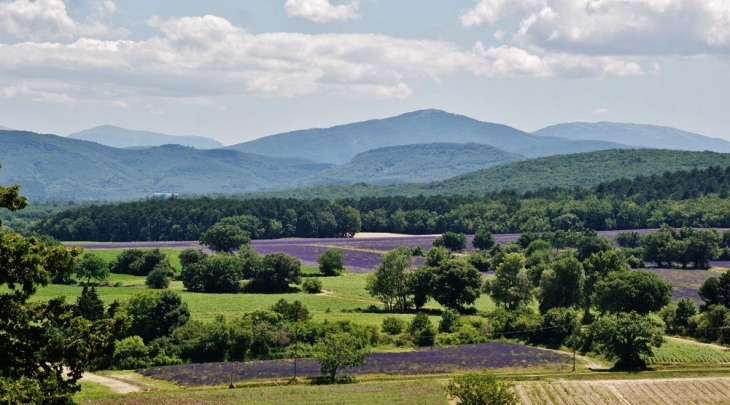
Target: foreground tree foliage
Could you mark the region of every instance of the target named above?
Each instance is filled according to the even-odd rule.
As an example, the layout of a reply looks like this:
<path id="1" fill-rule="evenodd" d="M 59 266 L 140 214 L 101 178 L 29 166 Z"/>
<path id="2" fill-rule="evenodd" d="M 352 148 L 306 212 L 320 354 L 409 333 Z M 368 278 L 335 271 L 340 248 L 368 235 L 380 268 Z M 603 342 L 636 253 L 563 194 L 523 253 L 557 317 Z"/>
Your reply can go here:
<path id="1" fill-rule="evenodd" d="M 115 329 L 109 320 L 94 322 L 74 315 L 74 306 L 60 298 L 41 303 L 28 303 L 29 299 L 39 287 L 48 285 L 53 277 L 60 273 L 72 273 L 73 258 L 81 253 L 78 249 L 67 249 L 60 245 L 50 246 L 35 238 L 24 238 L 16 234 L 0 233 L 0 284 L 3 288 L 0 298 L 0 352 L 4 356 L 0 370 L 0 401 L 9 404 L 31 403 L 36 404 L 73 404 L 72 395 L 79 390 L 78 380 L 91 361 L 105 351 L 110 332 Z M 0 208 L 15 210 L 23 208 L 26 203 L 24 198 L 18 196 L 18 185 L 7 188 L 0 186 Z"/>
<path id="2" fill-rule="evenodd" d="M 514 385 L 504 382 L 498 381 L 495 375 L 491 373 L 484 372 L 482 373 L 469 373 L 456 377 L 447 385 L 445 389 L 448 395 L 451 400 L 458 400 L 458 403 L 464 405 L 515 405 L 518 403 L 517 398 L 512 389 Z"/>

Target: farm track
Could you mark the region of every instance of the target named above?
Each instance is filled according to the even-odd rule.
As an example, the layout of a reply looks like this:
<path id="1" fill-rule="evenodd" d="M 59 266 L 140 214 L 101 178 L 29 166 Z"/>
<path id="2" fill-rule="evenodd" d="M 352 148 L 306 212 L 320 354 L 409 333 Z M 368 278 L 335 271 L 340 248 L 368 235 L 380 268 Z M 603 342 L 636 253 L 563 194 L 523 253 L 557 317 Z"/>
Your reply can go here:
<path id="1" fill-rule="evenodd" d="M 682 343 L 691 344 L 715 349 L 725 351 L 730 351 L 730 348 L 722 345 L 708 343 L 700 342 L 694 340 L 681 338 L 672 336 L 665 336 L 665 339 L 674 341 Z"/>
<path id="2" fill-rule="evenodd" d="M 694 378 L 676 378 L 619 380 L 566 381 L 558 380 L 547 382 L 526 382 L 517 384 L 515 390 L 521 404 L 528 405 L 589 405 L 608 404 L 625 405 L 656 404 L 679 405 L 690 404 L 713 405 L 726 404 L 730 403 L 730 377 L 696 377 Z"/>
<path id="3" fill-rule="evenodd" d="M 87 372 L 83 374 L 82 381 L 92 382 L 103 385 L 109 388 L 112 392 L 120 394 L 127 394 L 131 393 L 140 392 L 144 390 L 140 387 L 129 383 L 115 378 L 106 377 L 91 373 Z"/>

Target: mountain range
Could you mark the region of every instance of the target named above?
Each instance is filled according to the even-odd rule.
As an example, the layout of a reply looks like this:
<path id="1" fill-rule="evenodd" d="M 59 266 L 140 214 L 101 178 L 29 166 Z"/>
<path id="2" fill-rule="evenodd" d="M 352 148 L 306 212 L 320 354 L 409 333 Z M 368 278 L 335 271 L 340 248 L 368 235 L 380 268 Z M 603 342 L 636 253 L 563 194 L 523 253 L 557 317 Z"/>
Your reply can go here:
<path id="1" fill-rule="evenodd" d="M 12 130 L 12 129 L 7 127 L 1 126 L 0 125 L 0 130 Z"/>
<path id="2" fill-rule="evenodd" d="M 485 144 L 527 157 L 547 156 L 556 152 L 570 153 L 627 147 L 629 146 L 600 141 L 574 141 L 556 137 L 534 135 L 505 125 L 483 122 L 467 117 L 438 110 L 422 110 L 384 119 L 372 120 L 322 129 L 309 129 L 272 135 L 227 147 L 232 150 L 277 157 L 297 157 L 325 163 L 342 164 L 346 163 L 360 153 L 379 148 L 390 146 L 444 142 Z"/>
<path id="3" fill-rule="evenodd" d="M 679 150 L 702 151 L 706 150 L 725 153 L 730 153 L 730 142 L 717 138 L 713 138 L 669 127 L 649 125 L 605 122 L 592 123 L 577 122 L 554 125 L 532 132 L 536 135 L 563 138 L 574 140 L 594 140 L 599 139 L 636 147 L 658 148 Z"/>
<path id="4" fill-rule="evenodd" d="M 366 193 L 389 195 L 401 193 L 481 193 L 503 189 L 528 190 L 552 186 L 568 187 L 594 184 L 599 181 L 694 167 L 730 164 L 725 155 L 633 149 L 642 146 L 657 148 L 667 145 L 684 149 L 725 149 L 730 142 L 663 127 L 603 123 L 593 124 L 573 123 L 546 128 L 531 134 L 503 125 L 482 122 L 463 116 L 436 110 L 423 110 L 385 119 L 368 121 L 324 129 L 313 129 L 274 135 L 226 148 L 204 150 L 205 144 L 195 144 L 199 148 L 176 146 L 185 138 L 105 126 L 64 137 L 20 131 L 0 131 L 0 184 L 21 183 L 25 195 L 37 200 L 120 200 L 142 198 L 158 193 L 199 194 L 217 193 L 224 194 L 260 192 L 298 188 L 285 195 L 327 196 Z M 101 145 L 101 140 L 111 141 L 116 138 L 126 149 Z M 159 146 L 132 145 L 145 139 L 166 145 Z M 591 139 L 598 136 L 618 142 Z M 94 142 L 73 138 L 86 137 Z"/>
<path id="5" fill-rule="evenodd" d="M 197 136 L 176 136 L 163 134 L 147 131 L 132 130 L 108 125 L 104 125 L 74 133 L 68 135 L 68 138 L 95 142 L 100 144 L 117 148 L 144 147 L 148 147 L 161 146 L 167 144 L 174 144 L 191 147 L 199 149 L 215 149 L 222 148 L 224 145 L 213 139 Z"/>

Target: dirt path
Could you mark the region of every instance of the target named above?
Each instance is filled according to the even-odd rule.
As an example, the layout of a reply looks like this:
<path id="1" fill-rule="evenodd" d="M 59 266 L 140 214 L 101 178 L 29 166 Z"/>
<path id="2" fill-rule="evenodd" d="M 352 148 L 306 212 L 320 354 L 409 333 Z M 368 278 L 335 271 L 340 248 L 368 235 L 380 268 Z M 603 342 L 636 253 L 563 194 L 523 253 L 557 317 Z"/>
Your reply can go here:
<path id="1" fill-rule="evenodd" d="M 364 298 L 360 298 L 347 296 L 341 296 L 330 290 L 322 290 L 322 292 L 313 295 L 333 298 L 344 299 L 348 299 L 346 300 L 361 302 L 373 304 L 380 304 L 381 302 L 374 300 L 368 300 Z"/>
<path id="2" fill-rule="evenodd" d="M 715 349 L 723 351 L 728 351 L 730 348 L 723 346 L 715 344 L 707 343 L 700 342 L 688 339 L 681 338 L 669 336 L 664 336 L 668 340 L 672 340 L 678 342 L 697 345 Z"/>
<path id="3" fill-rule="evenodd" d="M 143 390 L 139 386 L 130 384 L 126 382 L 116 379 L 102 376 L 87 372 L 83 374 L 82 380 L 97 383 L 106 386 L 115 393 L 124 394 L 139 392 Z"/>

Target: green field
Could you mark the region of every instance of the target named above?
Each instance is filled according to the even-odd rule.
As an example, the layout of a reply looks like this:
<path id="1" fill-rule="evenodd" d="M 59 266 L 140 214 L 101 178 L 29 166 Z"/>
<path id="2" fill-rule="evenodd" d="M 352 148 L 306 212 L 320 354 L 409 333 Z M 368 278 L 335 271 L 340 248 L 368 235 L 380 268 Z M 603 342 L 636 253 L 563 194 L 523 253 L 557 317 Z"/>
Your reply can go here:
<path id="1" fill-rule="evenodd" d="M 215 294 L 186 292 L 181 281 L 172 281 L 170 289 L 179 293 L 188 305 L 193 319 L 203 321 L 210 321 L 220 314 L 231 320 L 240 317 L 245 313 L 270 307 L 283 298 L 289 301 L 300 300 L 310 311 L 315 321 L 327 320 L 332 321 L 348 320 L 363 324 L 380 325 L 386 316 L 394 316 L 408 321 L 414 314 L 395 314 L 364 311 L 371 306 L 382 307 L 377 300 L 367 294 L 365 287 L 367 275 L 361 274 L 346 273 L 337 277 L 319 277 L 325 291 L 321 294 L 313 295 L 302 292 L 282 294 Z M 100 298 L 108 305 L 114 301 L 125 302 L 133 295 L 149 290 L 145 287 L 145 277 L 120 274 L 111 274 L 108 280 L 97 288 Z M 40 289 L 31 299 L 35 301 L 44 301 L 60 296 L 65 296 L 69 302 L 74 302 L 84 288 L 80 285 L 50 285 Z M 95 253 L 108 262 L 114 260 L 124 249 L 88 249 L 85 251 Z M 494 308 L 494 304 L 488 296 L 484 295 L 475 302 L 478 311 L 487 311 Z M 162 249 L 170 258 L 171 263 L 179 268 L 178 249 Z M 319 269 L 312 267 L 303 267 L 302 271 L 305 277 L 319 274 Z M 432 301 L 427 304 L 427 308 L 440 309 L 439 305 Z M 433 314 L 431 322 L 438 323 L 438 316 Z"/>
<path id="2" fill-rule="evenodd" d="M 447 404 L 446 395 L 439 380 L 419 380 L 417 381 L 401 381 L 364 383 L 328 386 L 320 385 L 300 385 L 233 389 L 188 389 L 177 391 L 162 391 L 123 395 L 110 395 L 100 400 L 99 395 L 82 393 L 76 396 L 81 405 L 135 405 L 139 404 L 178 405 L 206 404 L 213 405 L 256 404 L 308 405 L 317 404 L 333 404 L 411 405 Z"/>

